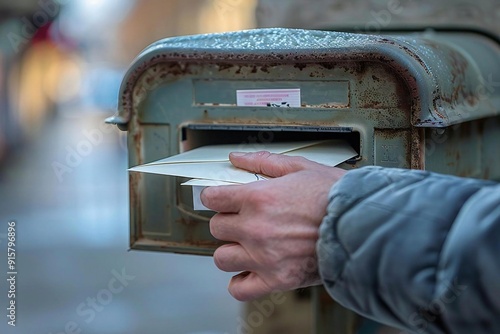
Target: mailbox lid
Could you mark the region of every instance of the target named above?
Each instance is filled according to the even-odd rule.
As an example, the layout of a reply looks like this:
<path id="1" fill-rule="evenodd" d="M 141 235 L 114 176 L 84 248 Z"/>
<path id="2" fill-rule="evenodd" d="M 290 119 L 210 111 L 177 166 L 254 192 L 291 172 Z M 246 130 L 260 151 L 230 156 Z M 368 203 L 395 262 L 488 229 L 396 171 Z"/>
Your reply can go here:
<path id="1" fill-rule="evenodd" d="M 252 64 L 323 63 L 345 61 L 363 62 L 372 61 L 382 62 L 393 68 L 411 90 L 412 124 L 418 127 L 443 127 L 470 120 L 497 115 L 500 109 L 500 55 L 500 48 L 495 40 L 473 33 L 423 33 L 407 35 L 380 36 L 337 32 L 293 29 L 270 28 L 235 32 L 178 37 L 164 39 L 150 45 L 137 57 L 124 78 L 119 95 L 118 113 L 106 121 L 126 129 L 134 109 L 134 89 L 137 81 L 149 68 L 158 63 L 176 63 L 180 65 L 189 63 L 234 64 Z"/>

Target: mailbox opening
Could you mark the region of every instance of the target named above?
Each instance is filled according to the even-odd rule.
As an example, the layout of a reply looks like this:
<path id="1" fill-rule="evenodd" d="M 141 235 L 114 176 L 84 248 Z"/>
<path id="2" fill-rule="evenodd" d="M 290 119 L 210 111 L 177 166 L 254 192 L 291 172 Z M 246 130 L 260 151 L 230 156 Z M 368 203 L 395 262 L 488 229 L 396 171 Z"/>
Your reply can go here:
<path id="1" fill-rule="evenodd" d="M 181 127 L 180 132 L 180 152 L 187 151 L 201 146 L 223 144 L 240 144 L 247 147 L 253 144 L 263 144 L 264 150 L 266 143 L 276 142 L 307 141 L 334 139 L 344 140 L 358 153 L 357 157 L 348 161 L 351 162 L 360 159 L 361 145 L 360 133 L 348 127 L 328 127 L 306 126 L 267 126 L 245 125 L 218 125 L 190 124 Z"/>

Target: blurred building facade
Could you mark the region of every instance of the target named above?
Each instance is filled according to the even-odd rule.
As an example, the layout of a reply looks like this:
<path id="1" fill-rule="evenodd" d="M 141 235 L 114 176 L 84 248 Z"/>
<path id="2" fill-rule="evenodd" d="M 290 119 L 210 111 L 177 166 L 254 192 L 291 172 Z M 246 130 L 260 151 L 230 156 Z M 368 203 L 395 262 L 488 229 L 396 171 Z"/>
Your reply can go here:
<path id="1" fill-rule="evenodd" d="M 1 0 L 0 5 L 0 98 L 2 105 L 0 113 L 0 163 L 24 142 L 35 135 L 46 118 L 61 110 L 81 109 L 102 110 L 109 114 L 115 106 L 120 81 L 128 65 L 141 50 L 156 40 L 172 36 L 248 29 L 255 27 L 255 12 L 256 0 L 84 0 L 27 0 L 11 1 Z"/>

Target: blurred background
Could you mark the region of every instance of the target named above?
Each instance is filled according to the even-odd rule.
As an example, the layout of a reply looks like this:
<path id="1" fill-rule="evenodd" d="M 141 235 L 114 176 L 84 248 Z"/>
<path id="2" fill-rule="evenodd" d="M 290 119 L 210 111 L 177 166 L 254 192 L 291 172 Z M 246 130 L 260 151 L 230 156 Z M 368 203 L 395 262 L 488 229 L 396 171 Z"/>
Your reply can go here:
<path id="1" fill-rule="evenodd" d="M 438 27 L 461 26 L 474 30 L 499 30 L 500 6 L 498 0 L 395 1 L 403 8 L 388 16 L 388 5 L 392 0 L 60 0 L 0 0 L 0 277 L 0 318 L 0 333 L 32 333 L 53 334 L 88 333 L 146 333 L 237 334 L 311 333 L 313 317 L 306 293 L 296 294 L 272 313 L 272 321 L 251 329 L 245 322 L 255 305 L 238 303 L 227 292 L 226 287 L 231 275 L 218 271 L 210 257 L 129 251 L 129 217 L 126 136 L 114 126 L 104 124 L 104 119 L 115 113 L 119 87 L 126 70 L 136 55 L 149 44 L 165 37 L 266 27 L 332 28 L 360 32 L 379 33 L 385 29 Z M 9 221 L 16 221 L 17 316 L 16 327 L 7 326 L 7 225 Z M 359 333 L 374 333 L 378 327 L 369 323 Z M 378 333 L 392 333 L 387 329 Z"/>
<path id="2" fill-rule="evenodd" d="M 199 334 L 236 333 L 242 305 L 227 294 L 226 286 L 231 275 L 220 272 L 209 257 L 128 251 L 128 185 L 125 134 L 113 126 L 104 124 L 104 119 L 115 112 L 119 85 L 130 62 L 147 45 L 159 39 L 171 36 L 254 28 L 255 0 L 245 0 L 1 0 L 0 7 L 0 265 L 2 279 L 0 285 L 1 333 L 195 333 Z M 16 220 L 17 238 L 16 327 L 8 326 L 6 317 L 7 297 L 7 222 Z"/>

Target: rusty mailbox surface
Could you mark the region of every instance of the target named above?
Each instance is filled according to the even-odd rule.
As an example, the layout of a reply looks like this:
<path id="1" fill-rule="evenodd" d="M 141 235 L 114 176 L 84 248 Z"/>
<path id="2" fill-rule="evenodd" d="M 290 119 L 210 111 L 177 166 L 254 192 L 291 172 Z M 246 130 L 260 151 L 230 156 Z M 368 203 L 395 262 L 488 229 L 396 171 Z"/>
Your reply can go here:
<path id="1" fill-rule="evenodd" d="M 130 167 L 156 160 L 204 145 L 222 143 L 243 143 L 336 138 L 348 141 L 359 154 L 357 158 L 342 164 L 343 168 L 350 169 L 370 165 L 422 169 L 464 176 L 500 179 L 498 139 L 500 100 L 500 46 L 494 39 L 474 33 L 423 33 L 377 36 L 333 32 L 286 29 L 259 29 L 247 31 L 171 38 L 158 41 L 147 48 L 137 57 L 125 77 L 120 92 L 118 113 L 106 121 L 128 131 L 128 162 Z M 179 186 L 185 180 L 181 178 L 130 172 L 129 176 L 130 188 L 130 247 L 136 249 L 201 254 L 211 254 L 219 242 L 210 236 L 208 225 L 211 213 L 192 210 L 191 188 Z M 237 106 L 235 91 L 245 89 L 273 89 L 300 88 L 301 106 L 290 108 Z"/>

